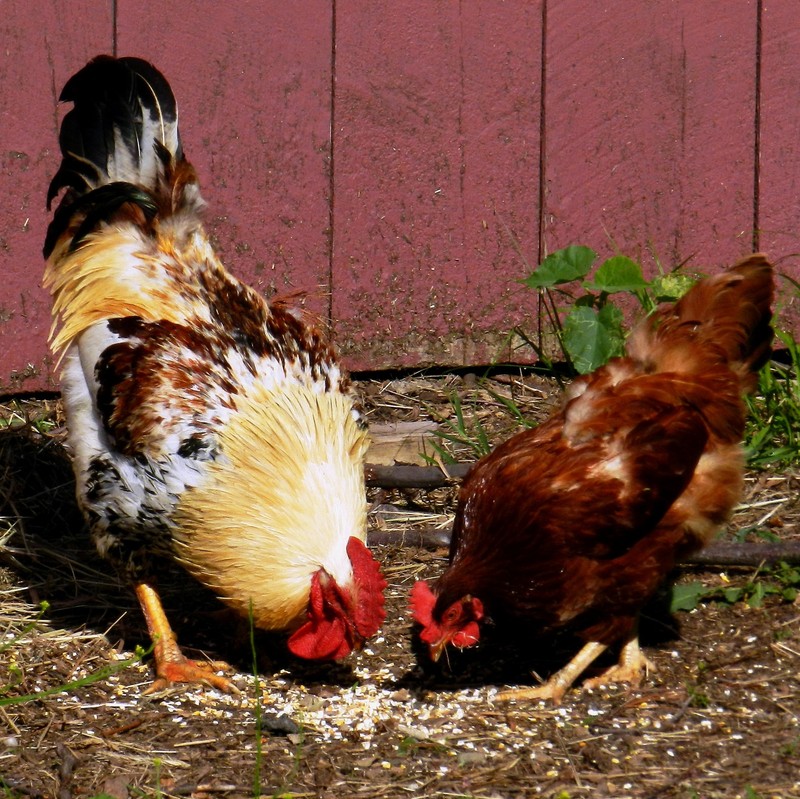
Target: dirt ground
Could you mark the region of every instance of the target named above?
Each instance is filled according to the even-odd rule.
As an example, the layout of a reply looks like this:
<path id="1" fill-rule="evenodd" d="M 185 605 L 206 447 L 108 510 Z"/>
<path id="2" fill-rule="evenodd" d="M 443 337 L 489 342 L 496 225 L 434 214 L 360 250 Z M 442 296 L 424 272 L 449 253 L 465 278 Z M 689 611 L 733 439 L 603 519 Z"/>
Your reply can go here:
<path id="1" fill-rule="evenodd" d="M 529 683 L 562 665 L 576 647 L 572 640 L 539 641 L 526 629 L 516 641 L 489 636 L 478 650 L 453 654 L 435 669 L 420 658 L 407 609 L 408 592 L 415 579 L 436 577 L 445 564 L 446 548 L 401 543 L 398 533 L 446 528 L 452 518 L 455 489 L 371 490 L 371 525 L 394 541 L 375 548 L 388 580 L 386 624 L 364 650 L 339 664 L 308 664 L 290 658 L 280 637 L 257 636 L 252 648 L 246 625 L 233 622 L 217 601 L 176 568 L 161 575 L 165 604 L 187 653 L 224 659 L 234 666 L 238 696 L 201 688 L 178 688 L 157 696 L 142 696 L 152 677 L 148 661 L 127 665 L 137 644 L 147 646 L 146 631 L 132 595 L 94 554 L 74 503 L 71 473 L 63 449 L 55 401 L 6 405 L 5 416 L 55 419 L 55 428 L 40 435 L 30 425 L 0 434 L 2 497 L 0 692 L 0 783 L 7 797 L 184 797 L 219 799 L 246 797 L 478 797 L 482 799 L 598 797 L 664 799 L 800 799 L 800 604 L 769 592 L 760 603 L 705 601 L 689 612 L 667 613 L 664 594 L 647 609 L 641 630 L 646 652 L 657 668 L 637 691 L 623 685 L 604 690 L 570 692 L 559 707 L 543 702 L 498 702 L 499 689 Z M 478 418 L 494 442 L 516 429 L 501 400 L 511 397 L 526 415 L 543 416 L 557 399 L 557 386 L 536 376 L 498 375 L 484 383 L 472 375 L 359 382 L 373 424 L 452 417 L 451 391 L 461 396 L 467 420 Z M 800 540 L 798 475 L 765 472 L 748 474 L 747 494 L 726 535 L 755 542 L 766 534 L 785 540 Z M 725 587 L 753 585 L 754 568 L 683 568 L 673 578 L 679 582 Z M 86 685 L 69 686 L 99 672 L 105 676 Z M 456 448 L 462 460 L 475 457 L 464 447 Z"/>

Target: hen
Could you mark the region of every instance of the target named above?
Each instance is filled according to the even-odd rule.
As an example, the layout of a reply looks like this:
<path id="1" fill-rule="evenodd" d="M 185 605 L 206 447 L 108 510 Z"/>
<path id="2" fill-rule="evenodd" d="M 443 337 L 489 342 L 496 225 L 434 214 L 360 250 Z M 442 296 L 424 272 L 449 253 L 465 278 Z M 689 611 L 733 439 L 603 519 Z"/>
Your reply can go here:
<path id="1" fill-rule="evenodd" d="M 230 682 L 181 654 L 152 580 L 154 558 L 173 557 L 231 607 L 265 630 L 289 631 L 288 648 L 299 657 L 339 659 L 373 635 L 382 623 L 384 579 L 367 547 L 363 459 L 368 437 L 347 378 L 322 333 L 287 302 L 269 302 L 228 273 L 216 256 L 201 223 L 203 207 L 196 174 L 182 151 L 175 98 L 164 76 L 141 59 L 98 56 L 68 81 L 59 99 L 75 104 L 63 121 L 59 138 L 63 161 L 49 188 L 48 205 L 64 190 L 45 239 L 45 282 L 54 298 L 54 351 L 63 360 L 62 387 L 79 500 L 97 546 L 133 583 L 153 640 L 157 688 L 175 681 L 200 681 L 231 690 Z"/>
<path id="2" fill-rule="evenodd" d="M 622 643 L 619 663 L 583 685 L 595 686 L 623 680 L 638 685 L 649 663 L 638 647 L 637 614 L 678 560 L 707 543 L 728 517 L 740 496 L 743 477 L 742 439 L 745 417 L 741 394 L 754 388 L 757 370 L 768 360 L 771 343 L 772 267 L 763 255 L 753 255 L 724 273 L 700 281 L 677 304 L 661 306 L 632 332 L 625 356 L 572 383 L 562 409 L 542 425 L 511 438 L 474 466 L 461 487 L 447 570 L 433 586 L 419 581 L 412 590 L 412 610 L 432 659 L 437 660 L 448 643 L 464 648 L 477 644 L 485 617 L 512 619 L 521 635 L 567 628 L 586 643 L 575 657 L 540 687 L 507 692 L 501 698 L 550 698 L 557 702 L 587 667 L 611 644 Z"/>

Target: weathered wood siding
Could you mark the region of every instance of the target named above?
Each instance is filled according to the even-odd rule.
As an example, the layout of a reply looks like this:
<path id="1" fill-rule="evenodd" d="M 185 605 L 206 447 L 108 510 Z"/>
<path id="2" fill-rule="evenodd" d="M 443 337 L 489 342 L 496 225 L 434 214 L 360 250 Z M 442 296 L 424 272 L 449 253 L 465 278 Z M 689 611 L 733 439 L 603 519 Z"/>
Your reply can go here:
<path id="1" fill-rule="evenodd" d="M 178 95 L 186 151 L 199 170 L 209 207 L 207 224 L 230 268 L 266 292 L 305 291 L 310 307 L 330 319 L 351 368 L 480 363 L 517 356 L 505 344 L 514 324 L 532 325 L 536 299 L 518 282 L 545 253 L 571 243 L 586 243 L 605 255 L 617 250 L 642 259 L 650 271 L 686 260 L 711 271 L 760 246 L 771 253 L 786 272 L 799 279 L 800 15 L 795 0 L 744 0 L 711 6 L 686 0 L 596 4 L 587 0 L 339 1 L 305 0 L 241 0 L 234 4 L 170 0 L 55 0 L 41 5 L 3 0 L 0 88 L 2 210 L 0 214 L 0 391 L 53 389 L 57 384 L 46 346 L 50 301 L 40 287 L 42 241 L 48 218 L 43 196 L 58 162 L 56 97 L 67 77 L 100 51 L 150 58 L 166 73 Z"/>

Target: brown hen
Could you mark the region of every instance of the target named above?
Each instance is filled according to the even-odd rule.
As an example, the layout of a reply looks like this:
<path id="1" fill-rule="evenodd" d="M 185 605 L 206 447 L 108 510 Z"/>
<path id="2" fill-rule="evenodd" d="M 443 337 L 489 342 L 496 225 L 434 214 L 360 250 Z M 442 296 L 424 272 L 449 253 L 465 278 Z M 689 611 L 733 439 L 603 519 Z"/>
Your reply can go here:
<path id="1" fill-rule="evenodd" d="M 757 371 L 770 357 L 773 271 L 765 256 L 755 254 L 723 273 L 700 281 L 676 304 L 662 306 L 632 332 L 625 356 L 572 383 L 561 410 L 541 426 L 512 437 L 473 467 L 461 487 L 447 570 L 433 586 L 417 582 L 412 591 L 412 609 L 434 661 L 449 642 L 460 648 L 478 643 L 482 621 L 488 616 L 512 618 L 521 633 L 534 634 L 565 628 L 573 631 L 586 643 L 577 655 L 540 687 L 505 693 L 501 698 L 551 698 L 556 701 L 608 646 L 622 644 L 619 664 L 583 684 L 588 687 L 622 680 L 638 685 L 649 664 L 638 646 L 637 622 L 640 609 L 651 598 L 670 569 L 684 556 L 703 547 L 727 520 L 742 491 L 744 411 L 741 395 L 754 387 Z"/>

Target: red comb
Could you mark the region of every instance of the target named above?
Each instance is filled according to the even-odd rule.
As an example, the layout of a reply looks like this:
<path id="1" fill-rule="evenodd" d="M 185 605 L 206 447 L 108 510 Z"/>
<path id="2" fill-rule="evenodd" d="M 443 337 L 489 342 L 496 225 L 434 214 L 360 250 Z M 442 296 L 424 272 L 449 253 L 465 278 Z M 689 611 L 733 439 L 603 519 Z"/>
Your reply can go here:
<path id="1" fill-rule="evenodd" d="M 354 584 L 352 592 L 343 593 L 341 588 L 321 569 L 312 576 L 306 623 L 294 632 L 288 640 L 288 647 L 293 654 L 303 658 L 319 660 L 337 659 L 347 656 L 354 646 L 359 649 L 363 641 L 376 633 L 385 617 L 383 590 L 386 586 L 386 582 L 381 574 L 379 565 L 367 548 L 358 538 L 350 537 L 346 550 L 352 565 Z"/>
<path id="2" fill-rule="evenodd" d="M 356 604 L 353 610 L 353 620 L 357 631 L 365 640 L 375 634 L 385 619 L 384 598 L 384 590 L 387 584 L 381 573 L 379 565 L 369 550 L 359 538 L 350 537 L 347 546 L 347 553 L 351 562 L 356 588 Z"/>
<path id="3" fill-rule="evenodd" d="M 416 622 L 426 628 L 432 623 L 432 611 L 436 602 L 436 597 L 426 581 L 418 581 L 412 588 L 410 594 L 410 605 L 412 613 Z"/>

